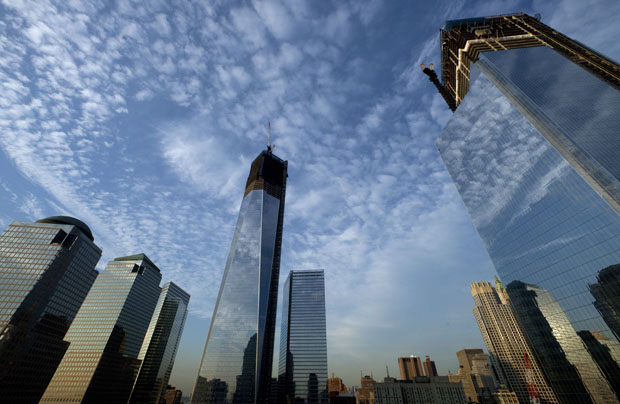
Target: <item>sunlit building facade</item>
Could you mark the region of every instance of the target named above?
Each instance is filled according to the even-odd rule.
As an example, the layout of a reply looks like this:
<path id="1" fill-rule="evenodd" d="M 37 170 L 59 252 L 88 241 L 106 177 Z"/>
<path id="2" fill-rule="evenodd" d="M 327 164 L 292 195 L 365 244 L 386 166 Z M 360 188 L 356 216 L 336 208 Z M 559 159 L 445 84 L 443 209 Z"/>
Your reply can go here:
<path id="1" fill-rule="evenodd" d="M 159 404 L 165 396 L 168 383 L 171 373 L 187 315 L 187 310 L 189 303 L 190 295 L 172 282 L 168 282 L 163 286 L 152 318 L 138 356 L 140 363 L 140 369 L 131 395 L 130 404 Z"/>
<path id="2" fill-rule="evenodd" d="M 105 269 L 97 278 L 75 318 L 65 337 L 69 347 L 42 398 L 40 403 L 77 403 L 126 404 L 128 400 L 140 366 L 139 353 L 161 291 L 159 285 L 161 274 L 158 268 L 143 254 L 116 258 L 108 263 Z"/>
<path id="3" fill-rule="evenodd" d="M 452 100 L 457 109 L 437 141 L 436 145 L 478 232 L 511 298 L 519 324 L 536 326 L 522 328 L 559 402 L 617 402 L 620 391 L 615 391 L 612 399 L 609 394 L 619 376 L 608 373 L 618 368 L 612 355 L 600 356 L 595 360 L 602 371 L 593 372 L 591 352 L 575 335 L 583 335 L 593 347 L 584 330 L 617 341 L 618 316 L 613 305 L 620 291 L 614 280 L 603 273 L 620 262 L 620 68 L 616 63 L 524 14 L 446 22 L 442 35 L 442 73 L 444 97 Z M 542 327 L 546 333 L 544 337 L 538 334 Z"/>
<path id="4" fill-rule="evenodd" d="M 263 403 L 269 399 L 271 379 L 276 313 L 287 168 L 287 163 L 268 150 L 262 152 L 252 163 L 222 280 L 192 398 L 193 404 L 212 403 Z"/>
<path id="5" fill-rule="evenodd" d="M 310 404 L 327 403 L 327 381 L 328 377 L 324 274 L 323 270 L 312 270 L 310 271 L 291 271 L 284 285 L 283 294 L 279 370 L 279 379 L 281 394 L 283 402 L 296 402 Z"/>
<path id="6" fill-rule="evenodd" d="M 0 235 L 0 393 L 1 401 L 16 403 L 37 403 L 52 377 L 68 346 L 63 339 L 77 312 L 97 276 L 96 265 L 101 255 L 101 249 L 95 244 L 91 231 L 86 224 L 74 218 L 62 216 L 43 219 L 34 223 L 14 222 Z"/>

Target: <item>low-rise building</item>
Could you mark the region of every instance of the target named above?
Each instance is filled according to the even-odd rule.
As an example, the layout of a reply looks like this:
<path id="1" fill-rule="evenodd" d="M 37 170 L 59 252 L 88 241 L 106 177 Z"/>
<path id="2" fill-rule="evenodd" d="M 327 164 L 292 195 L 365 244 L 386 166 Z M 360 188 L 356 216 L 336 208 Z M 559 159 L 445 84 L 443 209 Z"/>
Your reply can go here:
<path id="1" fill-rule="evenodd" d="M 378 404 L 468 404 L 461 383 L 451 383 L 447 376 L 437 376 L 435 377 L 416 377 L 412 380 L 399 381 L 393 378 L 386 377 L 383 383 L 375 383 L 374 387 L 375 403 Z"/>

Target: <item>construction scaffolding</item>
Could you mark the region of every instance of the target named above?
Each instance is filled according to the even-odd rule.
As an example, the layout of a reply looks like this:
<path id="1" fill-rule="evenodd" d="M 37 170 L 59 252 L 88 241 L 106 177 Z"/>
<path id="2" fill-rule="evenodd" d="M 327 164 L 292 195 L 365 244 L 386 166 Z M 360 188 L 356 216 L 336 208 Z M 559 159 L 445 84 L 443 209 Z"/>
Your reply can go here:
<path id="1" fill-rule="evenodd" d="M 614 87 L 620 91 L 620 66 L 597 52 L 541 23 L 538 19 L 523 13 L 448 21 L 441 31 L 441 61 L 442 95 L 452 110 L 458 106 L 468 92 L 469 86 L 470 64 L 477 61 L 481 52 L 496 51 L 528 47 L 547 46 L 555 50 Z"/>

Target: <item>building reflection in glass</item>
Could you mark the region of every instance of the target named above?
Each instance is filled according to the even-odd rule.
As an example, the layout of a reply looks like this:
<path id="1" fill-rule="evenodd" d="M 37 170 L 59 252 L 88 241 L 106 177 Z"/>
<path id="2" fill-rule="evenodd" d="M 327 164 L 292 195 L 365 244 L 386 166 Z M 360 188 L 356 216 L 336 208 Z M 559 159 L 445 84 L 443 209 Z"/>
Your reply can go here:
<path id="1" fill-rule="evenodd" d="M 252 163 L 220 288 L 192 398 L 193 404 L 214 403 L 220 396 L 214 397 L 213 382 L 226 387 L 226 403 L 262 403 L 269 399 L 273 353 L 284 204 L 287 173 L 287 162 L 280 159 L 267 150 L 262 152 Z M 218 394 L 224 390 L 218 387 Z"/>
<path id="2" fill-rule="evenodd" d="M 520 323 L 523 328 L 534 351 L 541 364 L 550 383 L 561 401 L 590 402 L 590 395 L 594 403 L 607 403 L 614 402 L 616 398 L 606 379 L 579 337 L 557 301 L 544 289 L 518 281 L 512 281 L 506 288 L 510 296 Z"/>
<path id="3" fill-rule="evenodd" d="M 471 65 L 469 90 L 436 143 L 445 164 L 500 277 L 505 284 L 520 282 L 526 285 L 538 285 L 536 290 L 513 286 L 514 292 L 509 293 L 520 322 L 543 326 L 541 334 L 533 334 L 531 326 L 524 329 L 536 352 L 548 352 L 549 365 L 541 359 L 543 368 L 556 367 L 558 376 L 551 385 L 564 402 L 578 402 L 586 389 L 594 402 L 605 402 L 612 380 L 608 384 L 596 382 L 590 376 L 591 361 L 583 358 L 591 357 L 575 330 L 596 330 L 616 340 L 617 336 L 613 279 L 602 281 L 609 285 L 609 295 L 596 285 L 598 270 L 620 263 L 620 217 L 615 209 L 620 201 L 612 199 L 620 187 L 620 114 L 620 92 L 548 47 L 543 46 L 480 54 L 476 63 Z M 534 315 L 534 319 L 520 318 L 526 314 Z M 568 382 L 578 377 L 582 382 Z M 523 294 L 513 298 L 516 291 Z"/>
<path id="4" fill-rule="evenodd" d="M 597 282 L 589 285 L 590 292 L 594 298 L 594 305 L 617 340 L 620 340 L 620 264 L 616 264 L 607 267 L 601 270 L 596 277 Z"/>
<path id="5" fill-rule="evenodd" d="M 327 355 L 324 276 L 323 270 L 311 270 L 309 271 L 291 271 L 285 283 L 283 290 L 283 296 L 279 370 L 281 397 L 282 402 L 292 401 L 311 404 L 315 404 L 327 402 Z"/>

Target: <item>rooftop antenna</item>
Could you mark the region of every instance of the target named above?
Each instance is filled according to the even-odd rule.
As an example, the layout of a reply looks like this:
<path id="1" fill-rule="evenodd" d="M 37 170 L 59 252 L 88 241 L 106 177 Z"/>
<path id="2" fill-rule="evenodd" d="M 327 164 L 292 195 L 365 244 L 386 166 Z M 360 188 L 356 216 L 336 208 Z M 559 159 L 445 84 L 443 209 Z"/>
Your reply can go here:
<path id="1" fill-rule="evenodd" d="M 388 365 L 386 365 L 386 369 L 387 377 L 389 378 L 390 377 L 389 374 L 389 370 Z"/>

